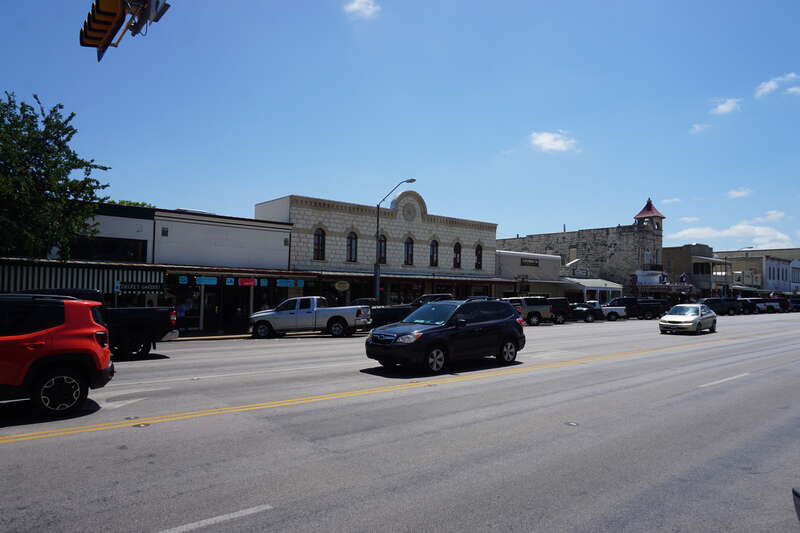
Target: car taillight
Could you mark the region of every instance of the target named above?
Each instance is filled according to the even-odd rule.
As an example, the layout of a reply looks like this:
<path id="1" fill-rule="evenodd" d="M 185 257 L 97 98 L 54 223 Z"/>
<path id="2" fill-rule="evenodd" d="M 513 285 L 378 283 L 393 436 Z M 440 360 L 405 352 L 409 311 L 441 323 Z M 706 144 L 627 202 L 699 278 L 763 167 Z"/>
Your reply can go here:
<path id="1" fill-rule="evenodd" d="M 519 325 L 523 327 L 527 324 L 526 323 L 525 320 L 520 317 L 519 316 L 516 320 Z"/>
<path id="2" fill-rule="evenodd" d="M 177 317 L 175 309 L 170 312 L 170 321 L 172 326 L 175 326 L 176 324 L 176 319 Z"/>
<path id="3" fill-rule="evenodd" d="M 108 336 L 107 332 L 103 331 L 99 331 L 95 332 L 95 338 L 98 343 L 101 347 L 104 347 L 108 345 Z"/>

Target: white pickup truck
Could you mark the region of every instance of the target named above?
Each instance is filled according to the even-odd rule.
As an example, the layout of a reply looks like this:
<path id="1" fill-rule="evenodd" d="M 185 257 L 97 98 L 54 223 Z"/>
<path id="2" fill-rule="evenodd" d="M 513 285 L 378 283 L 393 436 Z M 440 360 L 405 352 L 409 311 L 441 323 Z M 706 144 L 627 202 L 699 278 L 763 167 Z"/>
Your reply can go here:
<path id="1" fill-rule="evenodd" d="M 335 337 L 342 337 L 353 333 L 358 329 L 371 325 L 370 310 L 369 306 L 329 307 L 325 298 L 315 296 L 286 299 L 274 309 L 256 312 L 250 316 L 250 323 L 252 327 L 253 336 L 257 338 L 264 338 L 276 336 L 291 331 L 319 331 L 326 332 Z"/>
<path id="2" fill-rule="evenodd" d="M 584 303 L 590 306 L 597 309 L 601 309 L 605 316 L 606 320 L 612 321 L 616 320 L 620 318 L 627 318 L 626 309 L 624 306 L 605 306 L 601 305 L 598 301 L 594 300 L 589 300 Z"/>

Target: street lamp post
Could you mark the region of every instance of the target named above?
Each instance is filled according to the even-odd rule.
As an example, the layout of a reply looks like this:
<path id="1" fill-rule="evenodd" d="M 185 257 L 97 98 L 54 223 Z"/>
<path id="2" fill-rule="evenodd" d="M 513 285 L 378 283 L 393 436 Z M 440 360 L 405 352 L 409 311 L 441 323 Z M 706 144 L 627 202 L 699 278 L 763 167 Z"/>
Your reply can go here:
<path id="1" fill-rule="evenodd" d="M 376 249 L 374 269 L 374 293 L 377 303 L 380 304 L 380 223 L 380 206 L 397 188 L 406 183 L 413 183 L 417 180 L 414 177 L 400 182 L 376 205 L 376 228 L 375 239 Z"/>

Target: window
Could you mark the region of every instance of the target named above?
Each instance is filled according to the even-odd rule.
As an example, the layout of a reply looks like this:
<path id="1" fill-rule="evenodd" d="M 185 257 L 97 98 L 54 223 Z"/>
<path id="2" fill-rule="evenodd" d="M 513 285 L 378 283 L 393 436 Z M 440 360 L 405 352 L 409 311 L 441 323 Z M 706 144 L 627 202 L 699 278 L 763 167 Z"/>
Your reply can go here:
<path id="1" fill-rule="evenodd" d="M 438 267 L 438 252 L 439 244 L 437 240 L 433 240 L 430 244 L 430 266 L 434 267 Z"/>
<path id="2" fill-rule="evenodd" d="M 711 273 L 711 265 L 708 263 L 693 263 L 693 274 L 700 275 L 707 275 Z"/>
<path id="3" fill-rule="evenodd" d="M 482 268 L 482 247 L 481 245 L 477 245 L 475 249 L 475 269 L 477 270 L 481 270 Z"/>
<path id="4" fill-rule="evenodd" d="M 290 311 L 295 309 L 296 305 L 296 300 L 286 300 L 278 306 L 275 310 L 275 312 Z"/>
<path id="5" fill-rule="evenodd" d="M 478 304 L 465 304 L 459 308 L 452 318 L 455 320 L 466 320 L 467 323 L 474 323 L 478 322 L 482 320 L 482 316 L 480 308 Z"/>
<path id="6" fill-rule="evenodd" d="M 325 231 L 321 228 L 317 228 L 314 233 L 314 249 L 313 256 L 314 260 L 318 260 L 322 261 L 325 260 Z"/>
<path id="7" fill-rule="evenodd" d="M 357 256 L 358 238 L 355 232 L 350 232 L 347 237 L 347 262 L 357 262 Z"/>
<path id="8" fill-rule="evenodd" d="M 387 240 L 384 235 L 380 235 L 378 239 L 378 264 L 387 264 Z"/>
<path id="9" fill-rule="evenodd" d="M 301 299 L 299 305 L 298 309 L 301 310 L 306 309 L 310 309 L 311 307 L 311 299 L 307 298 L 303 298 L 305 299 Z"/>
<path id="10" fill-rule="evenodd" d="M 460 269 L 461 267 L 461 243 L 455 243 L 453 250 L 453 268 Z"/>
<path id="11" fill-rule="evenodd" d="M 12 302 L 0 302 L 0 336 L 12 336 L 28 334 L 49 329 L 63 324 L 65 319 L 63 303 Z"/>
<path id="12" fill-rule="evenodd" d="M 405 242 L 404 249 L 404 265 L 413 265 L 414 246 L 414 242 L 412 238 L 408 237 Z"/>
<path id="13" fill-rule="evenodd" d="M 94 237 L 92 238 L 79 238 L 73 243 L 72 254 L 72 259 L 97 260 L 118 260 L 136 262 L 147 262 L 147 241 L 145 240 L 105 237 Z"/>

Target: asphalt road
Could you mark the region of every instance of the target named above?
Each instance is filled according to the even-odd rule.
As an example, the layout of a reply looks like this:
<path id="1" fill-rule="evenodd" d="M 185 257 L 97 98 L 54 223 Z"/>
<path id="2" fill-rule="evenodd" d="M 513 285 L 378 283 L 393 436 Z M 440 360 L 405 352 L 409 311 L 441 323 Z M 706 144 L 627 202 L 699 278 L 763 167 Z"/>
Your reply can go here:
<path id="1" fill-rule="evenodd" d="M 85 412 L 69 420 L 37 420 L 28 413 L 26 402 L 0 404 L 0 532 L 112 531 L 129 532 L 242 531 L 361 531 L 776 532 L 800 530 L 791 501 L 791 487 L 800 484 L 800 314 L 720 317 L 718 334 L 659 336 L 655 320 L 526 327 L 527 345 L 515 366 L 503 367 L 490 360 L 459 366 L 442 376 L 426 376 L 409 370 L 384 370 L 363 356 L 363 336 L 343 340 L 308 334 L 268 340 L 247 339 L 164 343 L 150 360 L 117 362 L 118 375 L 104 390 L 94 391 Z"/>

